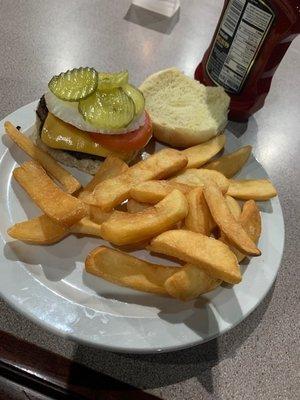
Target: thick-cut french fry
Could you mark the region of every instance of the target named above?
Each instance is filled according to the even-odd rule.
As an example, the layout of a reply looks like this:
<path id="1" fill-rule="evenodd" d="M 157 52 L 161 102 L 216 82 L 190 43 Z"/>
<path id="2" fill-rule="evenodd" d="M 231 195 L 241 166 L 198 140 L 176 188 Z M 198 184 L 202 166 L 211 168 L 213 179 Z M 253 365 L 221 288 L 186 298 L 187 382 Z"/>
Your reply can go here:
<path id="1" fill-rule="evenodd" d="M 85 265 L 87 272 L 119 285 L 129 287 L 136 290 L 158 294 L 169 295 L 178 299 L 186 301 L 197 298 L 198 296 L 214 289 L 221 283 L 221 280 L 212 278 L 203 271 L 193 265 L 189 264 L 183 267 L 169 267 L 150 263 L 127 254 L 123 252 L 101 246 L 91 251 L 87 257 Z"/>
<path id="2" fill-rule="evenodd" d="M 228 246 L 220 241 L 201 234 L 185 230 L 170 230 L 161 234 L 152 240 L 148 249 L 155 252 L 175 257 L 185 262 L 193 264 L 203 270 L 212 277 L 219 279 L 232 284 L 241 282 L 241 275 L 237 259 Z"/>
<path id="3" fill-rule="evenodd" d="M 259 240 L 261 233 L 261 217 L 259 209 L 254 200 L 249 200 L 244 203 L 241 215 L 239 220 L 241 224 L 253 242 L 257 244 Z M 246 256 L 238 251 L 239 250 L 233 249 L 240 263 Z"/>
<path id="4" fill-rule="evenodd" d="M 208 275 L 205 271 L 200 269 L 196 266 L 191 264 L 187 264 L 181 268 L 171 276 L 165 281 L 164 286 L 166 290 L 171 296 L 179 299 L 185 301 L 196 299 L 199 295 L 204 294 L 214 289 L 220 285 L 222 281 L 218 279 L 212 277 Z"/>
<path id="5" fill-rule="evenodd" d="M 24 163 L 21 167 L 16 168 L 13 172 L 14 176 L 19 183 L 26 191 L 32 199 L 43 211 L 47 215 L 55 221 L 67 227 L 68 227 L 74 224 L 84 217 L 87 213 L 86 207 L 84 205 L 80 200 L 62 191 L 52 180 L 46 173 L 42 166 L 35 161 L 29 161 Z"/>
<path id="6" fill-rule="evenodd" d="M 229 154 L 223 156 L 204 165 L 203 164 L 203 168 L 208 169 L 216 170 L 218 171 L 228 178 L 232 177 L 238 172 L 239 172 L 244 165 L 247 161 L 253 148 L 249 145 L 241 148 Z"/>
<path id="7" fill-rule="evenodd" d="M 170 180 L 170 182 L 177 182 L 192 186 L 199 186 L 204 187 L 206 182 L 213 180 L 220 188 L 223 193 L 227 192 L 229 185 L 229 180 L 223 175 L 218 171 L 203 169 L 188 169 L 181 173 L 180 173 L 175 177 Z"/>
<path id="8" fill-rule="evenodd" d="M 211 231 L 211 228 L 214 224 L 210 211 L 206 203 L 204 196 L 202 187 L 196 187 L 186 195 L 188 203 L 189 209 L 188 213 L 184 221 L 185 228 L 191 231 L 196 232 L 209 236 Z"/>
<path id="9" fill-rule="evenodd" d="M 208 141 L 203 143 L 186 149 L 181 152 L 186 156 L 187 156 L 188 160 L 187 168 L 197 168 L 205 164 L 223 148 L 226 142 L 226 138 L 224 134 L 222 134 L 213 138 Z"/>
<path id="10" fill-rule="evenodd" d="M 119 285 L 129 287 L 136 290 L 159 294 L 168 294 L 164 286 L 166 279 L 173 275 L 177 268 L 153 264 L 119 251 L 100 246 L 89 253 L 85 262 L 85 267 L 87 272 Z"/>
<path id="11" fill-rule="evenodd" d="M 152 206 L 152 204 L 144 203 L 137 202 L 137 201 L 133 199 L 129 199 L 127 202 L 127 211 L 130 213 L 135 213 L 143 211 Z"/>
<path id="12" fill-rule="evenodd" d="M 172 149 L 164 149 L 129 168 L 126 172 L 116 177 L 105 180 L 97 185 L 94 191 L 94 201 L 89 201 L 89 204 L 98 205 L 103 211 L 108 211 L 128 198 L 131 188 L 139 182 L 147 181 L 153 179 L 160 179 L 168 177 L 179 171 L 187 165 L 187 158 L 179 151 Z"/>
<path id="13" fill-rule="evenodd" d="M 69 230 L 66 228 L 58 224 L 46 215 L 41 215 L 41 216 L 25 221 L 16 224 L 9 228 L 7 233 L 13 238 L 21 241 L 39 245 L 44 245 L 51 244 L 55 243 L 59 241 L 69 234 Z"/>
<path id="14" fill-rule="evenodd" d="M 107 179 L 112 178 L 121 174 L 129 169 L 128 165 L 124 161 L 113 155 L 109 155 L 102 164 L 92 179 L 83 189 L 79 194 L 78 198 L 85 202 L 89 203 L 89 198 L 93 203 L 93 191 L 96 186 L 101 182 Z M 105 221 L 111 216 L 111 212 L 102 211 L 98 206 L 88 205 L 89 215 L 90 219 L 95 223 L 100 224 Z"/>
<path id="15" fill-rule="evenodd" d="M 16 128 L 14 125 L 7 121 L 4 124 L 6 132 L 11 139 L 26 153 L 32 158 L 40 163 L 47 172 L 61 184 L 67 193 L 73 193 L 77 191 L 81 186 L 80 182 L 67 171 L 62 167 L 47 153 L 35 145 L 28 137 L 18 130 Z"/>
<path id="16" fill-rule="evenodd" d="M 101 225 L 96 223 L 92 221 L 89 218 L 85 217 L 78 222 L 69 228 L 71 233 L 79 234 L 96 236 L 101 237 Z"/>
<path id="17" fill-rule="evenodd" d="M 225 199 L 228 207 L 235 220 L 239 221 L 239 220 L 241 213 L 241 208 L 238 202 L 232 197 L 228 195 L 225 195 Z M 239 251 L 229 245 L 225 235 L 221 230 L 220 234 L 219 239 L 230 246 L 232 251 L 236 254 Z"/>
<path id="18" fill-rule="evenodd" d="M 236 220 L 239 220 L 239 218 L 241 214 L 241 208 L 238 202 L 232 197 L 226 194 L 225 197 L 226 202 L 229 209 L 232 214 Z"/>
<path id="19" fill-rule="evenodd" d="M 88 209 L 89 219 L 95 223 L 97 224 L 101 224 L 109 219 L 112 214 L 112 211 L 108 212 L 106 212 L 102 211 L 99 207 L 90 205 L 86 205 L 87 209 Z"/>
<path id="20" fill-rule="evenodd" d="M 257 244 L 261 233 L 261 218 L 259 210 L 254 200 L 248 200 L 244 204 L 242 212 L 239 218 L 239 221 L 244 229 L 255 244 Z M 239 262 L 240 262 L 247 256 L 240 252 L 235 248 L 231 246 L 231 249 L 235 254 Z M 220 240 L 227 244 L 227 238 L 223 233 Z"/>
<path id="21" fill-rule="evenodd" d="M 215 182 L 211 181 L 204 188 L 204 195 L 209 208 L 213 218 L 221 230 L 226 236 L 231 244 L 239 250 L 244 253 L 250 255 L 257 256 L 261 254 L 260 250 L 256 246 L 242 227 L 240 223 L 236 221 L 230 210 L 224 197 L 219 187 Z"/>
<path id="22" fill-rule="evenodd" d="M 228 189 L 227 194 L 235 198 L 243 200 L 250 200 L 250 199 L 258 201 L 265 201 L 276 196 L 277 192 L 270 180 L 264 179 L 260 179 L 258 180 L 230 180 L 230 184 Z"/>
<path id="23" fill-rule="evenodd" d="M 13 225 L 7 232 L 11 237 L 21 241 L 33 244 L 40 245 L 52 244 L 61 240 L 70 233 L 89 235 L 97 236 L 101 237 L 99 224 L 97 224 L 85 217 L 69 228 L 64 227 L 51 219 L 51 218 L 44 214 L 38 217 Z"/>
<path id="24" fill-rule="evenodd" d="M 149 180 L 151 181 L 142 182 L 132 187 L 130 191 L 130 196 L 134 199 L 139 202 L 145 203 L 156 204 L 164 198 L 175 189 L 177 189 L 183 193 L 188 193 L 194 186 L 189 186 L 179 182 L 162 180 Z"/>
<path id="25" fill-rule="evenodd" d="M 96 173 L 89 183 L 87 184 L 79 194 L 78 198 L 79 198 L 83 201 L 90 195 L 98 184 L 103 181 L 107 179 L 112 178 L 126 172 L 129 168 L 127 164 L 124 161 L 113 155 L 109 155 L 101 165 Z"/>
<path id="26" fill-rule="evenodd" d="M 115 211 L 109 219 L 101 225 L 101 233 L 103 238 L 117 245 L 124 245 L 137 243 L 150 238 L 173 227 L 187 215 L 188 209 L 186 198 L 182 193 L 175 189 L 174 191 L 167 196 L 162 201 L 146 210 L 135 214 L 124 212 Z"/>

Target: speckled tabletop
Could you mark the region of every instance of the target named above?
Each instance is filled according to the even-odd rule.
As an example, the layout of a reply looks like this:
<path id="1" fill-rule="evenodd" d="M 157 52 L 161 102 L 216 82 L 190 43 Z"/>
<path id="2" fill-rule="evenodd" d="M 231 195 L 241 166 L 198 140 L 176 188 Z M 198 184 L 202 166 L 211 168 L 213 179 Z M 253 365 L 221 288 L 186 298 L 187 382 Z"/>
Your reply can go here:
<path id="1" fill-rule="evenodd" d="M 275 284 L 263 302 L 250 316 L 230 332 L 206 344 L 174 353 L 155 355 L 119 355 L 89 348 L 55 336 L 41 329 L 9 308 L 4 302 L 0 302 L 0 328 L 39 345 L 167 399 L 194 399 L 295 400 L 300 398 L 299 373 L 299 288 L 300 230 L 299 226 L 300 194 L 300 137 L 299 133 L 300 119 L 300 78 L 299 74 L 300 42 L 299 38 L 292 43 L 273 80 L 272 89 L 263 108 L 249 122 L 247 127 L 230 122 L 228 129 L 240 138 L 240 142 L 254 145 L 254 154 L 265 168 L 278 189 L 284 214 L 286 229 L 286 242 L 281 268 Z M 179 17 L 169 22 L 161 18 L 139 13 L 130 8 L 130 0 L 53 0 L 49 1 L 27 0 L 0 0 L 0 119 L 21 106 L 38 98 L 44 90 L 45 84 L 53 74 L 74 66 L 83 65 L 94 65 L 110 71 L 126 65 L 138 83 L 147 75 L 162 68 L 175 65 L 191 75 L 209 43 L 223 4 L 222 0 L 182 0 Z"/>

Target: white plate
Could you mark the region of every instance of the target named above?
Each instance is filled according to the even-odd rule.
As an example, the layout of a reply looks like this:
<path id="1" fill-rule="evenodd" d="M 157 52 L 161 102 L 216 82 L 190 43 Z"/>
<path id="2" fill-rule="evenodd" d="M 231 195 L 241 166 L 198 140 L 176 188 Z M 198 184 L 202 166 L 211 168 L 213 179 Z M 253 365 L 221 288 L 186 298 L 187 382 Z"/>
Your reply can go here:
<path id="1" fill-rule="evenodd" d="M 114 285 L 92 276 L 84 272 L 83 263 L 87 254 L 90 250 L 103 243 L 100 239 L 69 237 L 54 246 L 33 246 L 11 240 L 6 233 L 8 227 L 15 223 L 37 215 L 39 211 L 19 185 L 12 178 L 12 170 L 27 157 L 3 135 L 0 145 L 0 203 L 1 209 L 0 230 L 1 238 L 0 271 L 1 275 L 0 286 L 1 293 L 5 300 L 17 310 L 45 328 L 63 336 L 112 351 L 143 353 L 175 350 L 199 344 L 216 337 L 232 328 L 248 316 L 264 298 L 271 286 L 279 269 L 284 243 L 284 225 L 282 213 L 278 197 L 267 203 L 261 203 L 263 224 L 263 233 L 259 243 L 262 253 L 261 257 L 251 259 L 250 264 L 242 266 L 243 278 L 241 283 L 232 287 L 225 285 L 202 297 L 195 301 L 185 303 L 159 296 L 143 293 Z M 33 126 L 35 119 L 36 101 L 10 114 L 6 119 L 26 130 Z M 267 177 L 266 173 L 253 157 L 243 171 L 243 177 Z M 227 152 L 239 146 L 238 140 L 228 133 Z M 82 180 L 88 180 L 86 175 L 71 171 Z M 139 256 L 153 260 L 146 252 L 138 252 Z M 4 133 L 3 120 L 0 124 L 0 132 Z"/>

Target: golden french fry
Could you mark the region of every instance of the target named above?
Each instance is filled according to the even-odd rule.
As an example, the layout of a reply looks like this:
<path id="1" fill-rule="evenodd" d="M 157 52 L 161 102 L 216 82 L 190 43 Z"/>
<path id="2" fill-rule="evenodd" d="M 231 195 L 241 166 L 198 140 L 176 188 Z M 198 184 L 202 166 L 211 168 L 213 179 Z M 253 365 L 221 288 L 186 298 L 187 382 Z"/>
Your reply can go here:
<path id="1" fill-rule="evenodd" d="M 196 187 L 186 195 L 188 203 L 189 209 L 188 213 L 184 221 L 184 225 L 186 229 L 191 231 L 196 232 L 209 236 L 211 231 L 211 227 L 214 225 L 211 214 L 205 200 L 202 187 Z"/>
<path id="2" fill-rule="evenodd" d="M 226 202 L 229 209 L 232 214 L 236 220 L 239 220 L 239 218 L 241 214 L 241 208 L 238 202 L 232 197 L 226 194 L 225 197 Z"/>
<path id="3" fill-rule="evenodd" d="M 218 279 L 212 277 L 208 275 L 205 271 L 200 269 L 196 266 L 191 264 L 187 264 L 181 268 L 167 279 L 164 284 L 165 289 L 171 296 L 184 301 L 187 301 L 195 299 L 201 295 L 213 290 L 220 285 L 222 281 Z"/>
<path id="4" fill-rule="evenodd" d="M 257 256 L 261 254 L 260 250 L 256 246 L 242 227 L 240 223 L 236 221 L 230 210 L 224 197 L 219 187 L 215 182 L 212 181 L 204 187 L 204 195 L 212 216 L 216 223 L 232 245 L 242 252 L 249 255 Z"/>
<path id="5" fill-rule="evenodd" d="M 78 222 L 69 228 L 71 233 L 86 235 L 89 235 L 101 237 L 101 225 L 96 223 L 92 221 L 89 218 L 85 217 Z"/>
<path id="6" fill-rule="evenodd" d="M 32 199 L 43 212 L 55 221 L 67 227 L 68 227 L 74 224 L 84 217 L 87 213 L 85 206 L 80 200 L 62 191 L 52 180 L 46 173 L 42 166 L 35 161 L 28 161 L 13 171 L 13 175 L 19 183 L 25 190 Z"/>
<path id="7" fill-rule="evenodd" d="M 156 204 L 164 198 L 175 189 L 177 189 L 183 193 L 188 193 L 194 186 L 189 186 L 184 184 L 172 181 L 160 180 L 149 180 L 151 181 L 142 182 L 132 187 L 130 191 L 130 196 L 135 200 L 139 202 L 145 203 Z"/>
<path id="8" fill-rule="evenodd" d="M 228 189 L 227 194 L 235 198 L 243 200 L 250 200 L 250 199 L 258 201 L 265 201 L 277 196 L 277 192 L 270 180 L 266 179 L 250 180 L 230 180 L 230 184 Z"/>
<path id="9" fill-rule="evenodd" d="M 218 171 L 203 169 L 188 169 L 181 173 L 180 173 L 175 177 L 170 180 L 170 182 L 177 182 L 192 186 L 199 186 L 204 187 L 208 181 L 213 180 L 220 188 L 223 193 L 227 192 L 229 185 L 229 180 L 223 175 Z"/>
<path id="10" fill-rule="evenodd" d="M 162 150 L 132 166 L 124 173 L 116 177 L 108 179 L 100 183 L 95 187 L 94 194 L 94 201 L 89 201 L 89 204 L 97 205 L 104 211 L 108 211 L 128 198 L 131 188 L 138 183 L 154 179 L 160 179 L 168 177 L 185 167 L 187 164 L 187 158 L 181 154 L 181 152 L 176 150 L 167 148 Z"/>
<path id="11" fill-rule="evenodd" d="M 101 225 L 101 233 L 103 238 L 117 245 L 124 245 L 138 243 L 144 240 L 149 239 L 162 232 L 171 228 L 185 217 L 188 211 L 188 207 L 186 199 L 182 193 L 175 189 L 174 191 L 167 196 L 160 202 L 153 207 L 151 207 L 142 212 L 132 214 L 124 212 L 115 211 L 109 219 Z"/>
<path id="12" fill-rule="evenodd" d="M 113 155 L 109 155 L 101 165 L 96 173 L 89 183 L 87 184 L 79 194 L 78 197 L 83 201 L 90 196 L 93 192 L 96 186 L 101 182 L 107 179 L 112 178 L 121 174 L 125 172 L 129 169 L 128 165 L 121 159 Z"/>
<path id="13" fill-rule="evenodd" d="M 21 241 L 26 242 L 33 244 L 38 244 L 42 245 L 51 244 L 55 243 L 59 241 L 69 234 L 69 230 L 66 228 L 58 224 L 46 215 L 41 215 L 41 216 L 25 221 L 16 224 L 9 228 L 7 233 L 13 238 Z"/>
<path id="14" fill-rule="evenodd" d="M 225 199 L 228 207 L 235 220 L 239 221 L 239 220 L 241 213 L 241 208 L 238 202 L 232 197 L 228 195 L 225 195 Z M 233 247 L 228 244 L 228 240 L 226 238 L 225 234 L 221 231 L 220 233 L 219 240 L 220 240 L 227 244 L 231 247 Z M 234 248 L 231 248 L 231 250 L 235 253 L 239 251 Z"/>
<path id="15" fill-rule="evenodd" d="M 203 164 L 203 168 L 208 169 L 216 170 L 218 171 L 228 178 L 233 177 L 236 173 L 240 171 L 249 158 L 249 157 L 253 148 L 249 145 L 241 148 L 229 154 L 223 156 L 204 165 Z"/>
<path id="16" fill-rule="evenodd" d="M 13 225 L 7 232 L 10 236 L 21 241 L 31 243 L 31 244 L 42 245 L 52 244 L 61 240 L 70 233 L 98 236 L 101 237 L 100 230 L 100 225 L 90 221 L 86 216 L 81 220 L 69 228 L 67 228 L 59 224 L 44 214 L 38 217 Z"/>
<path id="17" fill-rule="evenodd" d="M 91 206 L 92 208 L 92 204 L 94 203 L 94 197 L 93 192 L 87 192 L 83 191 L 81 192 L 80 192 L 78 197 L 82 202 L 86 204 L 86 206 Z M 95 207 L 97 207 L 96 205 Z"/>
<path id="18" fill-rule="evenodd" d="M 100 246 L 89 253 L 86 259 L 85 264 L 86 271 L 91 274 L 98 276 L 106 280 L 119 285 L 129 287 L 136 290 L 159 294 L 168 294 L 163 283 L 178 269 L 176 268 L 153 264 L 119 251 L 102 246 Z"/>
<path id="19" fill-rule="evenodd" d="M 254 200 L 247 200 L 244 205 L 242 212 L 240 216 L 239 221 L 244 229 L 255 244 L 257 244 L 261 233 L 261 218 L 259 210 Z M 236 248 L 232 247 L 231 249 L 235 254 L 239 262 L 240 262 L 247 256 L 236 249 Z M 226 235 L 223 235 L 221 240 L 227 243 Z"/>
<path id="20" fill-rule="evenodd" d="M 86 205 L 87 209 L 88 209 L 89 219 L 95 223 L 97 224 L 101 224 L 109 219 L 112 214 L 112 211 L 108 212 L 106 212 L 102 211 L 99 207 L 90 205 Z"/>
<path id="21" fill-rule="evenodd" d="M 259 209 L 257 205 L 254 200 L 249 200 L 244 203 L 240 219 L 241 224 L 246 227 L 249 233 L 249 235 L 253 236 L 253 239 L 255 242 L 258 241 L 261 234 L 261 217 Z"/>
<path id="22" fill-rule="evenodd" d="M 26 153 L 32 158 L 40 163 L 47 172 L 61 184 L 67 193 L 73 193 L 80 189 L 81 185 L 79 181 L 74 177 L 66 170 L 62 167 L 47 153 L 38 147 L 24 134 L 17 129 L 14 125 L 7 121 L 6 121 L 4 125 L 7 135 Z"/>
<path id="23" fill-rule="evenodd" d="M 83 189 L 79 194 L 78 198 L 79 198 L 84 202 L 89 202 L 88 198 L 93 200 L 93 191 L 96 186 L 101 182 L 107 179 L 112 178 L 121 174 L 129 169 L 128 165 L 124 161 L 117 157 L 113 155 L 109 155 L 101 165 L 96 173 L 92 179 Z M 95 223 L 100 224 L 105 221 L 111 216 L 112 212 L 108 212 L 102 211 L 98 206 L 88 205 L 89 215 L 90 219 Z"/>
<path id="24" fill-rule="evenodd" d="M 248 234 L 252 241 L 257 244 L 259 240 L 261 233 L 261 217 L 259 209 L 257 205 L 254 200 L 247 200 L 244 204 L 240 218 L 240 222 L 243 227 Z M 245 255 L 236 250 L 235 253 L 239 261 L 242 261 L 245 257 Z"/>
<path id="25" fill-rule="evenodd" d="M 127 211 L 130 213 L 137 213 L 143 211 L 152 206 L 152 204 L 144 203 L 140 203 L 133 199 L 129 199 L 127 202 Z"/>
<path id="26" fill-rule="evenodd" d="M 225 134 L 222 134 L 209 140 L 203 143 L 186 149 L 181 152 L 188 158 L 187 168 L 197 168 L 205 164 L 223 148 L 226 142 L 226 138 Z"/>
<path id="27" fill-rule="evenodd" d="M 204 271 L 212 277 L 219 279 L 232 284 L 241 282 L 241 275 L 237 259 L 228 246 L 220 241 L 201 234 L 185 230 L 170 230 L 161 234 L 152 240 L 148 249 L 155 252 L 175 257 L 188 263 L 193 264 Z"/>
<path id="28" fill-rule="evenodd" d="M 90 252 L 87 257 L 85 265 L 87 272 L 119 285 L 129 287 L 136 290 L 158 294 L 169 295 L 178 299 L 186 301 L 194 299 L 200 295 L 212 290 L 220 285 L 221 281 L 211 277 L 195 266 L 188 264 L 183 267 L 169 267 L 150 263 L 127 254 L 123 252 L 101 246 Z"/>

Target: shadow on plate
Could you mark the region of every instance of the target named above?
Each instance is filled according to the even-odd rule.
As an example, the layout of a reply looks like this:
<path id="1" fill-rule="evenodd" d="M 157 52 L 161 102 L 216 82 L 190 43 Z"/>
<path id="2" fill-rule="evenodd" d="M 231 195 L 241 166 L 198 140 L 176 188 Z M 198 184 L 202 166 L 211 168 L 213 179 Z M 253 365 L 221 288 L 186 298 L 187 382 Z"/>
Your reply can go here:
<path id="1" fill-rule="evenodd" d="M 132 4 L 131 4 L 124 18 L 126 21 L 134 23 L 144 27 L 150 29 L 166 34 L 170 34 L 180 18 L 180 7 L 177 11 L 172 17 L 168 17 Z"/>
<path id="2" fill-rule="evenodd" d="M 2 139 L 2 143 L 7 147 L 12 158 L 20 165 L 26 161 L 28 161 L 29 157 L 26 155 L 24 151 L 20 149 L 17 145 L 13 143 L 11 139 L 5 134 L 3 134 Z"/>
<path id="3" fill-rule="evenodd" d="M 257 202 L 258 207 L 261 212 L 272 214 L 273 212 L 273 208 L 270 200 L 266 201 L 263 201 Z"/>
<path id="4" fill-rule="evenodd" d="M 193 307 L 193 302 L 181 302 L 175 299 L 170 298 L 166 296 L 160 295 L 156 295 L 149 293 L 132 290 L 128 288 L 124 289 L 124 294 L 120 293 L 120 286 L 115 287 L 119 290 L 113 291 L 114 284 L 110 284 L 106 290 L 101 284 L 101 280 L 96 278 L 92 275 L 88 273 L 84 270 L 82 274 L 83 283 L 101 297 L 103 298 L 115 300 L 128 304 L 132 304 L 154 308 L 158 309 L 161 313 L 168 312 L 173 313 L 178 315 L 182 312 L 189 310 Z"/>
<path id="5" fill-rule="evenodd" d="M 28 264 L 26 267 L 33 275 L 38 277 L 42 272 L 40 268 L 41 267 L 46 278 L 51 281 L 59 281 L 69 275 L 76 267 L 76 259 L 79 256 L 82 249 L 76 245 L 72 247 L 72 257 L 66 257 L 65 251 L 66 249 L 63 241 L 55 245 L 55 248 L 50 246 L 34 246 L 18 241 L 12 241 L 6 243 L 4 247 L 4 255 L 8 260 L 17 261 Z"/>
<path id="6" fill-rule="evenodd" d="M 118 290 L 114 291 L 110 284 L 106 289 L 101 284 L 101 280 L 97 279 L 92 275 L 88 273 L 84 270 L 82 275 L 83 283 L 94 291 L 99 296 L 106 299 L 116 300 L 128 304 L 133 304 L 157 309 L 160 318 L 172 324 L 185 324 L 199 336 L 205 336 L 212 331 L 218 331 L 218 325 L 214 314 L 215 306 L 208 308 L 207 305 L 215 296 L 221 297 L 221 304 L 224 303 L 224 307 L 218 306 L 216 310 L 220 317 L 229 324 L 233 324 L 237 320 L 242 319 L 243 313 L 232 286 L 224 283 L 218 288 L 204 296 L 192 301 L 184 302 L 165 296 L 142 292 L 128 289 L 122 294 Z M 242 264 L 242 274 L 245 270 L 250 261 L 249 259 L 245 259 Z M 228 298 L 230 298 L 230 316 L 228 312 Z M 230 296 L 227 295 L 230 290 Z"/>
<path id="7" fill-rule="evenodd" d="M 218 338 L 194 347 L 174 352 L 149 355 L 142 355 L 120 354 L 105 351 L 77 344 L 73 355 L 73 359 L 81 363 L 91 367 L 116 378 L 140 388 L 149 389 L 175 384 L 196 376 L 208 392 L 213 393 L 214 389 L 214 384 L 211 369 L 212 367 L 228 357 L 233 357 L 235 353 L 238 349 L 259 324 L 270 303 L 273 293 L 274 285 L 264 300 L 249 317 L 234 328 L 229 332 Z"/>
<path id="8" fill-rule="evenodd" d="M 12 177 L 11 182 L 11 189 L 14 193 L 17 199 L 18 199 L 18 203 L 20 206 L 24 211 L 28 220 L 29 219 L 36 217 L 41 214 L 41 210 L 37 207 L 30 197 L 19 183 Z M 23 222 L 21 221 L 16 221 L 19 222 Z M 23 219 L 26 220 L 26 218 Z"/>
<path id="9" fill-rule="evenodd" d="M 142 292 L 134 291 L 129 289 L 123 294 L 117 291 L 113 291 L 109 285 L 107 290 L 102 287 L 97 279 L 83 270 L 83 283 L 94 291 L 102 298 L 116 300 L 128 304 L 133 304 L 146 307 L 156 308 L 158 313 L 159 318 L 171 324 L 184 324 L 193 331 L 200 337 L 205 337 L 210 331 L 219 332 L 219 327 L 215 316 L 215 312 L 219 314 L 221 318 L 229 324 L 231 324 L 238 320 L 242 319 L 243 314 L 235 293 L 229 285 L 224 286 L 216 289 L 207 296 L 203 296 L 193 301 L 184 302 L 161 295 L 162 296 Z M 212 307 L 207 307 L 214 296 L 224 296 L 224 309 L 219 305 L 216 309 L 212 301 Z M 228 313 L 228 290 L 230 290 L 230 316 Z"/>

